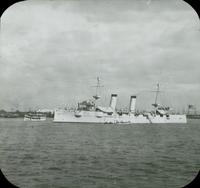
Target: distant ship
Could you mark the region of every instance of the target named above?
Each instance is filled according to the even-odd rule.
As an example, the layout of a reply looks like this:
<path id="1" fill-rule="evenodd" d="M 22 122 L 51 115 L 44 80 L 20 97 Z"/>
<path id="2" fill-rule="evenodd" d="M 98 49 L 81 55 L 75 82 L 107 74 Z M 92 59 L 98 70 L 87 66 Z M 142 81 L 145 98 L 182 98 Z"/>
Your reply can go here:
<path id="1" fill-rule="evenodd" d="M 159 84 L 157 84 L 156 97 L 154 105 L 153 103 L 154 110 L 150 112 L 136 114 L 136 94 L 130 97 L 129 109 L 129 113 L 120 113 L 116 111 L 117 98 L 117 94 L 111 94 L 110 104 L 108 107 L 98 106 L 97 107 L 96 102 L 101 97 L 96 94 L 93 98 L 79 103 L 77 109 L 73 110 L 69 110 L 61 109 L 55 110 L 54 115 L 54 122 L 78 123 L 92 123 L 115 124 L 120 124 L 149 123 L 187 123 L 186 115 L 170 114 L 170 108 L 164 106 L 157 103 L 157 99 L 159 91 Z M 100 86 L 99 78 L 97 78 L 97 88 L 101 87 Z"/>
<path id="2" fill-rule="evenodd" d="M 186 117 L 187 115 L 187 119 L 200 119 L 200 114 L 187 114 Z"/>
<path id="3" fill-rule="evenodd" d="M 45 121 L 46 119 L 46 115 L 45 115 L 41 113 L 27 113 L 29 114 L 25 114 L 24 117 L 24 121 Z"/>
<path id="4" fill-rule="evenodd" d="M 200 119 L 200 114 L 198 113 L 197 112 L 197 111 L 195 106 L 190 104 L 189 106 L 188 104 L 188 109 L 187 116 L 186 114 L 187 119 Z"/>

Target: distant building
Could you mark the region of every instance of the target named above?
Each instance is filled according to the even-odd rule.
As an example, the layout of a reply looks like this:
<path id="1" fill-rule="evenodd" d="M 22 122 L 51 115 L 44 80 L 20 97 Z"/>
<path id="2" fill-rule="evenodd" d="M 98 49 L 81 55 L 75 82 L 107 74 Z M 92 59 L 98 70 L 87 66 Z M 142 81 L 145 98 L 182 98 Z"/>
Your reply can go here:
<path id="1" fill-rule="evenodd" d="M 54 112 L 54 110 L 50 109 L 40 109 L 38 110 L 37 111 L 37 112 L 44 113 L 49 113 L 53 114 Z"/>

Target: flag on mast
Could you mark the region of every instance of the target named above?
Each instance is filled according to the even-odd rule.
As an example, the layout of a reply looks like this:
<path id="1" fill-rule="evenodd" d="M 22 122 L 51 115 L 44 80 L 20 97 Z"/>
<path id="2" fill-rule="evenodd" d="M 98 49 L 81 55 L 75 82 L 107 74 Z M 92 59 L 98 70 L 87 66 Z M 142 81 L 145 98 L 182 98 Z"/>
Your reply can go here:
<path id="1" fill-rule="evenodd" d="M 188 109 L 195 109 L 195 106 L 190 104 L 188 105 Z"/>

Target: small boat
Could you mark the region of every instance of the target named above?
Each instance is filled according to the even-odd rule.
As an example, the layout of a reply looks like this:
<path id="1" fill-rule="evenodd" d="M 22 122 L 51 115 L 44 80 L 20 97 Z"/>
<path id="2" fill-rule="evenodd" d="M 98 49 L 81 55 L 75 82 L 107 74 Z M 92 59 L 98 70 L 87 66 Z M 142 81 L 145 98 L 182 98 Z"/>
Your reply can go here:
<path id="1" fill-rule="evenodd" d="M 29 114 L 25 114 L 24 117 L 24 121 L 45 121 L 46 119 L 46 115 L 41 113 L 27 113 Z"/>

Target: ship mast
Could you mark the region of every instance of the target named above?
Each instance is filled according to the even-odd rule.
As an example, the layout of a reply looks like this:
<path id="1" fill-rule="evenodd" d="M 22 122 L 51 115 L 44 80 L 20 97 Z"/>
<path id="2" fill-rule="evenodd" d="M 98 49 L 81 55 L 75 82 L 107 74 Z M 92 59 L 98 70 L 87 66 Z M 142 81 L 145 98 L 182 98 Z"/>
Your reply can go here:
<path id="1" fill-rule="evenodd" d="M 156 92 L 155 100 L 154 104 L 151 104 L 155 107 L 157 107 L 158 106 L 157 101 L 159 92 L 161 92 L 160 89 L 159 83 L 157 83 L 157 87 L 156 91 L 152 91 L 155 92 Z"/>
<path id="2" fill-rule="evenodd" d="M 157 83 L 157 87 L 155 100 L 155 105 L 157 105 L 157 100 L 159 92 L 160 92 L 159 87 L 159 83 Z"/>
<path id="3" fill-rule="evenodd" d="M 96 87 L 96 94 L 92 97 L 96 100 L 97 100 L 101 97 L 98 95 L 99 88 L 104 86 L 100 84 L 100 79 L 101 78 L 97 77 L 97 84 L 94 86 L 92 87 Z"/>

